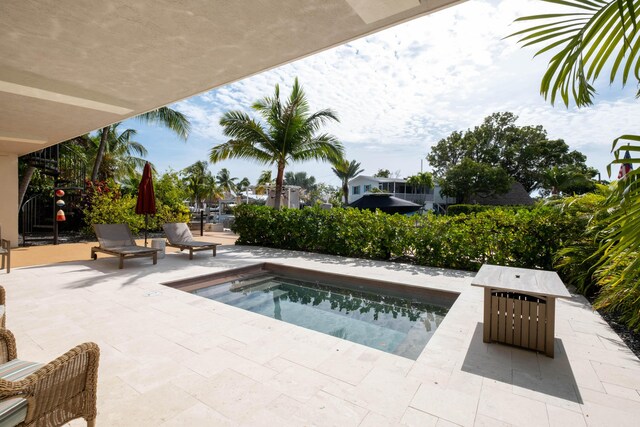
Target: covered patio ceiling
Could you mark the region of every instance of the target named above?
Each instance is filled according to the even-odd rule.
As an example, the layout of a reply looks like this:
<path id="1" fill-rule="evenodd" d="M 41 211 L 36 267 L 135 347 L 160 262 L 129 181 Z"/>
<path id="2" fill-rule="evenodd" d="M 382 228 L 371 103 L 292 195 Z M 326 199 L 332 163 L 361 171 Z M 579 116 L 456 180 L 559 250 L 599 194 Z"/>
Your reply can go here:
<path id="1" fill-rule="evenodd" d="M 122 120 L 243 78 L 460 2 L 460 0 L 252 0 L 231 1 L 194 0 L 186 2 L 171 0 L 109 0 L 101 2 L 79 2 L 72 0 L 5 0 L 0 5 L 0 153 L 26 154 Z"/>

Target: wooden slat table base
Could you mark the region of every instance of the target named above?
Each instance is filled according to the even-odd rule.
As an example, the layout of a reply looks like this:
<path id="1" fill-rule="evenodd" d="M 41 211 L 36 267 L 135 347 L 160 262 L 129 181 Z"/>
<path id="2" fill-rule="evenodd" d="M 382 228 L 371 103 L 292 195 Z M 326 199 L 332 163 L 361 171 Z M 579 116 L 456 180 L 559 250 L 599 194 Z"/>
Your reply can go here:
<path id="1" fill-rule="evenodd" d="M 517 346 L 537 351 L 543 352 L 550 357 L 554 357 L 554 347 L 553 342 L 554 332 L 555 298 L 551 297 L 546 298 L 511 292 L 499 289 L 485 288 L 485 300 L 483 342 L 498 342 Z"/>

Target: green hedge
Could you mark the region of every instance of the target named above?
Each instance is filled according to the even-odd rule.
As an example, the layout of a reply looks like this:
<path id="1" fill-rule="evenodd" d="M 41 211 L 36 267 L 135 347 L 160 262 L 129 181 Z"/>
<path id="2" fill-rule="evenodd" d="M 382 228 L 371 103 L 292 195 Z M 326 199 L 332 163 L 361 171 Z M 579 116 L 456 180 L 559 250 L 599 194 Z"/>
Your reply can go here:
<path id="1" fill-rule="evenodd" d="M 457 204 L 448 206 L 447 211 L 447 215 L 453 216 L 463 214 L 470 215 L 468 214 L 476 213 L 498 209 L 505 210 L 520 210 L 525 209 L 529 210 L 535 208 L 532 206 L 493 206 L 489 205 L 469 204 Z"/>
<path id="2" fill-rule="evenodd" d="M 476 271 L 484 263 L 488 263 L 522 267 L 552 269 L 554 254 L 580 231 L 572 222 L 569 216 L 552 207 L 540 207 L 518 210 L 497 208 L 469 215 L 447 216 L 428 215 L 408 217 L 364 210 L 335 208 L 328 210 L 314 208 L 277 210 L 264 206 L 240 205 L 235 210 L 235 222 L 232 230 L 240 235 L 237 244 L 252 245 L 370 259 L 388 260 L 394 258 L 407 258 L 420 265 Z"/>

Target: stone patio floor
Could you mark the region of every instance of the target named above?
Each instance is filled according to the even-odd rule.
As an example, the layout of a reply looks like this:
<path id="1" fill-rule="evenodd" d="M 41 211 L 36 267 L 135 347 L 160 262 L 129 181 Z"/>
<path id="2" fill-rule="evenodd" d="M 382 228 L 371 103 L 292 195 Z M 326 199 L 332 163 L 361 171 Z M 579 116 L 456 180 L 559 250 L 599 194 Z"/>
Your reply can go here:
<path id="1" fill-rule="evenodd" d="M 291 426 L 314 425 L 357 426 L 405 425 L 410 426 L 548 426 L 637 426 L 640 415 L 640 362 L 582 297 L 557 301 L 555 358 L 503 345 L 482 343 L 482 289 L 469 286 L 473 273 L 259 248 L 222 245 L 216 258 L 200 253 L 190 262 L 187 255 L 171 252 L 154 267 L 149 258 L 126 260 L 124 270 L 117 270 L 117 259 L 99 254 L 98 261 L 77 261 L 13 269 L 9 275 L 0 272 L 0 283 L 7 290 L 7 327 L 16 335 L 19 358 L 43 362 L 51 360 L 81 342 L 94 340 L 101 348 L 98 396 L 98 426 Z M 164 286 L 160 283 L 266 261 L 459 292 L 460 296 L 419 358 L 414 361 L 258 315 Z M 70 425 L 85 425 L 80 419 Z"/>

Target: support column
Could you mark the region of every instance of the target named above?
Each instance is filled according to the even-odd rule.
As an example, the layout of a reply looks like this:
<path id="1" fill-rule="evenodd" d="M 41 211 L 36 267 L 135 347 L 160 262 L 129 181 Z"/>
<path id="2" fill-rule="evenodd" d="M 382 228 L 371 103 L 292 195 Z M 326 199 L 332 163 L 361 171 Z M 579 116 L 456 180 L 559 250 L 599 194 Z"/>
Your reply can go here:
<path id="1" fill-rule="evenodd" d="M 10 153 L 0 153 L 0 225 L 2 228 L 2 238 L 10 240 L 12 247 L 18 247 L 18 217 L 19 213 L 18 200 L 18 155 Z"/>

